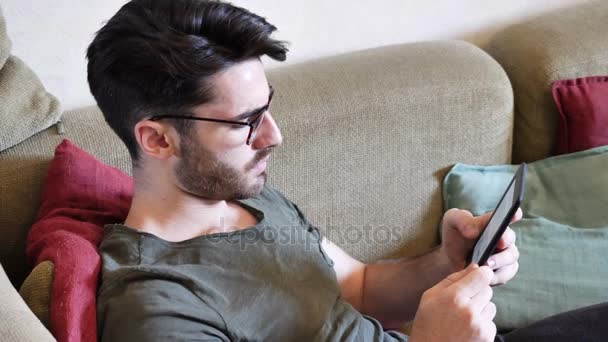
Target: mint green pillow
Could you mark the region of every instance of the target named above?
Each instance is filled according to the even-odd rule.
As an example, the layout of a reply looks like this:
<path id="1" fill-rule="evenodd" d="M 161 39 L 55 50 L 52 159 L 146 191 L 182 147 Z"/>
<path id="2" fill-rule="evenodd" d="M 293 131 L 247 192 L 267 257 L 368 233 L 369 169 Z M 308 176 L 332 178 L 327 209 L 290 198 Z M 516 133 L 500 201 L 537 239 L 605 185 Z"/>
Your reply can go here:
<path id="1" fill-rule="evenodd" d="M 499 329 L 511 329 L 521 327 L 551 315 L 585 306 L 608 301 L 608 146 L 546 159 L 529 164 L 523 206 L 524 217 L 521 221 L 511 226 L 517 235 L 517 242 L 520 252 L 520 267 L 517 276 L 506 285 L 495 287 L 493 302 L 497 304 L 498 311 L 495 321 Z M 518 166 L 514 165 L 488 166 L 477 166 L 456 164 L 445 178 L 443 187 L 444 209 L 457 208 L 469 210 L 477 216 L 494 209 Z"/>

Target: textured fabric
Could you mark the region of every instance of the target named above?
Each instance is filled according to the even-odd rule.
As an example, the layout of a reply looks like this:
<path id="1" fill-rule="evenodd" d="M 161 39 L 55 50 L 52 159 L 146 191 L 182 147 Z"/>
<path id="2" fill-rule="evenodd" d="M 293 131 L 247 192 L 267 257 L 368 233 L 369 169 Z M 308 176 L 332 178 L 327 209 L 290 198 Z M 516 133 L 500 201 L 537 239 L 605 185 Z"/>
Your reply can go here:
<path id="1" fill-rule="evenodd" d="M 476 47 L 464 42 L 429 42 L 379 48 L 270 70 L 269 78 L 276 90 L 273 102 L 273 114 L 284 136 L 284 146 L 276 150 L 269 166 L 269 181 L 295 201 L 325 234 L 352 255 L 366 261 L 387 257 L 419 254 L 437 243 L 436 227 L 441 217 L 441 181 L 451 165 L 457 162 L 488 164 L 505 163 L 510 160 L 513 115 L 511 86 L 504 72 L 496 62 Z M 43 180 L 55 147 L 64 138 L 68 138 L 104 162 L 129 173 L 131 166 L 126 148 L 109 128 L 97 108 L 93 107 L 63 114 L 64 135 L 57 135 L 57 127 L 52 127 L 7 150 L 0 153 L 0 259 L 16 287 L 28 273 L 24 255 L 25 238 L 38 209 Z M 374 236 L 363 237 L 368 232 L 376 232 Z"/>
<path id="2" fill-rule="evenodd" d="M 447 41 L 409 44 L 379 48 L 271 70 L 269 80 L 276 90 L 273 102 L 273 115 L 282 131 L 285 143 L 273 155 L 269 168 L 269 182 L 292 199 L 327 237 L 352 255 L 364 261 L 373 261 L 381 258 L 418 255 L 437 244 L 437 226 L 441 218 L 441 181 L 451 165 L 459 162 L 489 164 L 510 162 L 513 100 L 510 83 L 500 66 L 482 51 L 468 43 Z"/>
<path id="3" fill-rule="evenodd" d="M 497 304 L 498 311 L 495 321 L 498 327 L 504 329 L 518 328 L 551 315 L 593 304 L 608 301 L 606 286 L 608 277 L 608 259 L 605 254 L 608 247 L 608 217 L 605 212 L 608 205 L 608 172 L 608 145 L 594 149 L 547 159 L 529 164 L 524 199 L 522 206 L 524 218 L 512 226 L 516 233 L 520 254 L 518 275 L 505 286 L 495 287 L 493 301 Z M 456 208 L 467 209 L 478 215 L 494 209 L 517 168 L 511 165 L 482 167 L 458 164 L 446 176 L 444 187 L 445 209 Z"/>
<path id="4" fill-rule="evenodd" d="M 608 145 L 608 76 L 600 76 L 566 80 L 555 81 L 552 86 L 552 91 L 560 116 L 557 154 L 572 153 L 601 146 Z"/>
<path id="5" fill-rule="evenodd" d="M 18 58 L 10 55 L 11 44 L 6 31 L 6 24 L 0 7 L 0 152 L 26 139 L 36 133 L 47 128 L 60 119 L 59 101 L 45 90 L 37 76 Z"/>
<path id="6" fill-rule="evenodd" d="M 44 181 L 56 147 L 64 138 L 68 138 L 83 149 L 90 152 L 101 161 L 129 173 L 131 169 L 131 162 L 126 148 L 105 122 L 102 115 L 96 107 L 83 108 L 85 109 L 65 113 L 61 120 L 66 134 L 58 135 L 56 125 L 35 135 L 21 143 L 0 153 L 0 237 L 0 260 L 13 284 L 17 289 L 31 269 L 27 264 L 25 254 L 26 237 L 31 226 L 34 222 L 39 208 Z"/>
<path id="7" fill-rule="evenodd" d="M 2 265 L 0 265 L 0 339 L 4 342 L 11 342 L 34 341 L 39 342 L 56 341 L 50 333 L 32 312 L 28 307 L 10 282 L 3 269 Z"/>
<path id="8" fill-rule="evenodd" d="M 257 225 L 231 232 L 210 234 L 179 242 L 170 242 L 119 224 L 109 225 L 100 248 L 103 262 L 102 279 L 99 291 L 98 312 L 100 341 L 182 341 L 203 340 L 226 341 L 407 341 L 407 337 L 397 332 L 384 332 L 378 321 L 362 315 L 340 296 L 340 288 L 330 260 L 321 248 L 321 235 L 301 214 L 293 204 L 274 189 L 265 187 L 259 196 L 241 201 L 240 205 L 257 219 Z"/>
<path id="9" fill-rule="evenodd" d="M 67 140 L 58 146 L 45 181 L 38 218 L 28 235 L 26 252 L 30 263 L 35 264 L 48 260 L 54 263 L 54 278 L 52 286 L 51 307 L 51 332 L 60 341 L 95 341 L 96 335 L 96 293 L 101 262 L 97 249 L 103 235 L 103 225 L 126 218 L 132 197 L 133 183 L 131 178 L 119 170 L 105 165 Z"/>
<path id="10" fill-rule="evenodd" d="M 50 261 L 45 261 L 38 264 L 32 271 L 25 280 L 19 291 L 19 293 L 30 309 L 43 324 L 48 329 L 50 326 L 50 310 L 51 294 L 54 271 L 54 264 Z"/>
<path id="11" fill-rule="evenodd" d="M 495 35 L 487 50 L 505 69 L 513 85 L 516 112 L 513 148 L 513 162 L 532 161 L 542 159 L 555 152 L 557 140 L 559 115 L 551 94 L 551 83 L 557 80 L 569 79 L 608 74 L 608 41 L 606 37 L 608 30 L 608 1 L 595 1 L 545 14 L 522 23 L 514 25 Z"/>

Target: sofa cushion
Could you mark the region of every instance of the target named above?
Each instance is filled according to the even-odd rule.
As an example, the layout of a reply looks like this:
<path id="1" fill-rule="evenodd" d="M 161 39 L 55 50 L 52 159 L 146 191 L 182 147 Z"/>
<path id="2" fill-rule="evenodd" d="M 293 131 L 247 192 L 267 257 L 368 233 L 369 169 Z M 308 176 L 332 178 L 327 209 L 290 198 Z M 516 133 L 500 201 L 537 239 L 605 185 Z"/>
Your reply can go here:
<path id="1" fill-rule="evenodd" d="M 57 122 L 60 117 L 59 101 L 45 90 L 37 76 L 19 58 L 10 55 L 11 44 L 7 34 L 6 24 L 0 7 L 0 152 L 24 140 Z"/>
<path id="2" fill-rule="evenodd" d="M 54 264 L 50 261 L 45 261 L 38 264 L 27 277 L 20 288 L 19 293 L 28 306 L 36 316 L 44 325 L 48 329 L 50 326 L 50 311 L 51 293 L 54 271 Z"/>
<path id="3" fill-rule="evenodd" d="M 129 176 L 117 169 L 104 164 L 91 155 L 76 146 L 68 140 L 64 140 L 57 148 L 46 178 L 38 217 L 28 236 L 27 245 L 27 257 L 33 263 L 37 264 L 48 260 L 55 264 L 52 288 L 50 324 L 52 333 L 61 341 L 73 341 L 77 340 L 92 341 L 96 340 L 96 293 L 101 263 L 97 248 L 103 236 L 103 225 L 121 222 L 126 218 L 130 205 L 133 189 L 133 181 Z"/>
<path id="4" fill-rule="evenodd" d="M 608 75 L 608 40 L 605 35 L 608 30 L 608 1 L 590 1 L 585 3 L 543 14 L 507 28 L 495 35 L 486 49 L 504 68 L 512 82 L 515 100 L 515 128 L 514 132 L 513 161 L 517 163 L 524 161 L 528 162 L 545 158 L 555 153 L 557 145 L 559 114 L 552 97 L 551 85 L 554 81 L 601 75 Z"/>
<path id="5" fill-rule="evenodd" d="M 97 107 L 87 107 L 64 113 L 62 120 L 65 133 L 59 135 L 55 126 L 49 128 L 31 137 L 25 141 L 0 153 L 0 237 L 0 260 L 15 287 L 19 288 L 22 282 L 32 269 L 26 262 L 25 248 L 28 231 L 34 222 L 39 208 L 44 181 L 56 147 L 64 138 L 68 138 L 83 149 L 89 152 L 106 164 L 117 167 L 127 173 L 131 173 L 131 160 L 125 146 L 105 122 L 103 116 Z"/>
<path id="6" fill-rule="evenodd" d="M 552 83 L 553 94 L 560 116 L 559 131 L 557 153 L 562 154 L 571 153 L 605 145 L 608 145 L 608 76 L 600 76 L 566 80 L 562 80 Z"/>
<path id="7" fill-rule="evenodd" d="M 0 338 L 4 341 L 34 341 L 38 342 L 55 341 L 53 337 L 36 316 L 32 312 L 12 285 L 4 271 L 3 267 L 0 263 Z"/>
<path id="8" fill-rule="evenodd" d="M 517 244 L 520 250 L 519 271 L 515 278 L 505 285 L 495 288 L 493 300 L 497 304 L 498 311 L 495 321 L 500 329 L 518 328 L 554 314 L 597 303 L 608 301 L 606 282 L 608 278 L 608 259 L 605 254 L 608 247 L 608 218 L 605 213 L 608 206 L 608 173 L 602 171 L 608 169 L 608 145 L 594 149 L 547 159 L 529 164 L 523 206 L 524 219 L 511 226 L 517 235 Z M 494 209 L 517 168 L 513 165 L 477 166 L 457 164 L 445 178 L 444 187 L 445 209 L 458 208 L 470 210 L 476 216 Z"/>

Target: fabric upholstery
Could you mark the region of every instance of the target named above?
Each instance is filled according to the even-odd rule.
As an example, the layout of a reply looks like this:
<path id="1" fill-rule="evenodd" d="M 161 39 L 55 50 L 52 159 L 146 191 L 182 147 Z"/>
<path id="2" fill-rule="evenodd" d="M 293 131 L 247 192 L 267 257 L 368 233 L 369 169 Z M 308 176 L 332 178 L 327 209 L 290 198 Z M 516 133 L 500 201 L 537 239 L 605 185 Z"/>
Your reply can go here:
<path id="1" fill-rule="evenodd" d="M 95 341 L 97 337 L 96 330 L 96 292 L 101 262 L 97 248 L 103 236 L 103 226 L 107 224 L 121 222 L 125 219 L 129 210 L 133 192 L 133 180 L 120 170 L 107 166 L 66 139 L 58 146 L 46 177 L 38 216 L 28 235 L 26 253 L 29 261 L 34 264 L 49 260 L 55 265 L 52 289 L 50 322 L 53 335 L 62 342 Z"/>
<path id="2" fill-rule="evenodd" d="M 505 69 L 513 85 L 516 112 L 513 157 L 515 163 L 538 160 L 553 154 L 556 149 L 559 115 L 551 94 L 551 83 L 557 80 L 569 79 L 608 74 L 608 41 L 605 36 L 608 31 L 608 1 L 592 1 L 585 4 L 552 12 L 509 27 L 495 36 L 486 49 Z"/>
<path id="3" fill-rule="evenodd" d="M 522 220 L 511 226 L 517 235 L 517 243 L 520 253 L 518 275 L 506 285 L 494 288 L 493 302 L 497 305 L 498 312 L 495 321 L 499 329 L 510 329 L 522 327 L 549 316 L 585 306 L 608 301 L 606 282 L 608 278 L 608 259 L 605 255 L 608 244 L 608 218 L 605 213 L 608 205 L 608 173 L 598 171 L 608 169 L 608 146 L 546 159 L 528 164 L 524 199 L 521 207 L 524 215 Z M 494 209 L 518 167 L 513 165 L 479 166 L 457 164 L 447 176 L 444 185 L 445 210 L 452 208 L 467 209 L 478 215 Z"/>
<path id="4" fill-rule="evenodd" d="M 54 264 L 50 261 L 45 261 L 38 264 L 27 277 L 20 288 L 19 293 L 30 309 L 43 324 L 47 329 L 50 328 L 50 315 L 51 293 L 54 271 Z"/>
<path id="5" fill-rule="evenodd" d="M 60 119 L 60 110 L 59 101 L 45 90 L 37 76 L 19 58 L 10 55 L 11 43 L 6 31 L 6 24 L 0 7 L 0 152 L 28 138 L 34 134 L 50 126 Z"/>
<path id="6" fill-rule="evenodd" d="M 8 342 L 34 341 L 39 342 L 56 341 L 53 337 L 36 316 L 32 312 L 12 285 L 3 269 L 2 264 L 0 267 L 0 340 Z"/>
<path id="7" fill-rule="evenodd" d="M 0 260 L 14 285 L 17 289 L 32 268 L 26 263 L 25 251 L 26 237 L 31 226 L 34 222 L 39 209 L 44 180 L 50 163 L 53 158 L 55 148 L 64 138 L 68 138 L 83 149 L 90 152 L 101 161 L 129 173 L 131 172 L 131 161 L 126 148 L 105 122 L 101 113 L 97 107 L 89 107 L 65 113 L 62 118 L 62 123 L 65 134 L 58 134 L 56 125 L 35 135 L 21 143 L 0 153 L 0 237 Z"/>
<path id="8" fill-rule="evenodd" d="M 608 145 L 608 76 L 598 76 L 567 80 L 555 81 L 552 86 L 553 96 L 560 115 L 557 149 L 558 154 L 572 153 L 601 146 Z"/>
<path id="9" fill-rule="evenodd" d="M 269 181 L 293 200 L 325 235 L 352 255 L 366 262 L 386 257 L 416 255 L 437 244 L 436 228 L 441 217 L 441 180 L 455 162 L 490 164 L 509 162 L 513 117 L 511 85 L 500 66 L 481 50 L 465 42 L 444 41 L 399 45 L 370 50 L 272 70 L 268 77 L 276 90 L 272 113 L 283 133 L 284 145 L 276 151 L 269 165 Z"/>

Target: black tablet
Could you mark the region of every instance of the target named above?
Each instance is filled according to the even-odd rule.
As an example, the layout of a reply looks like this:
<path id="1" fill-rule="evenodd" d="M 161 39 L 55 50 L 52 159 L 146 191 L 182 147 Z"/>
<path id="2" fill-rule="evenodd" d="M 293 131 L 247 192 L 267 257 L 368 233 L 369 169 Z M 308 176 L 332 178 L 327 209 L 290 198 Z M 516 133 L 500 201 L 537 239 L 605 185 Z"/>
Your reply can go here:
<path id="1" fill-rule="evenodd" d="M 506 190 L 493 213 L 487 225 L 478 239 L 469 259 L 470 263 L 475 263 L 481 266 L 485 265 L 489 257 L 493 254 L 495 247 L 522 203 L 525 185 L 525 178 L 527 166 L 524 162 L 519 168 Z"/>

